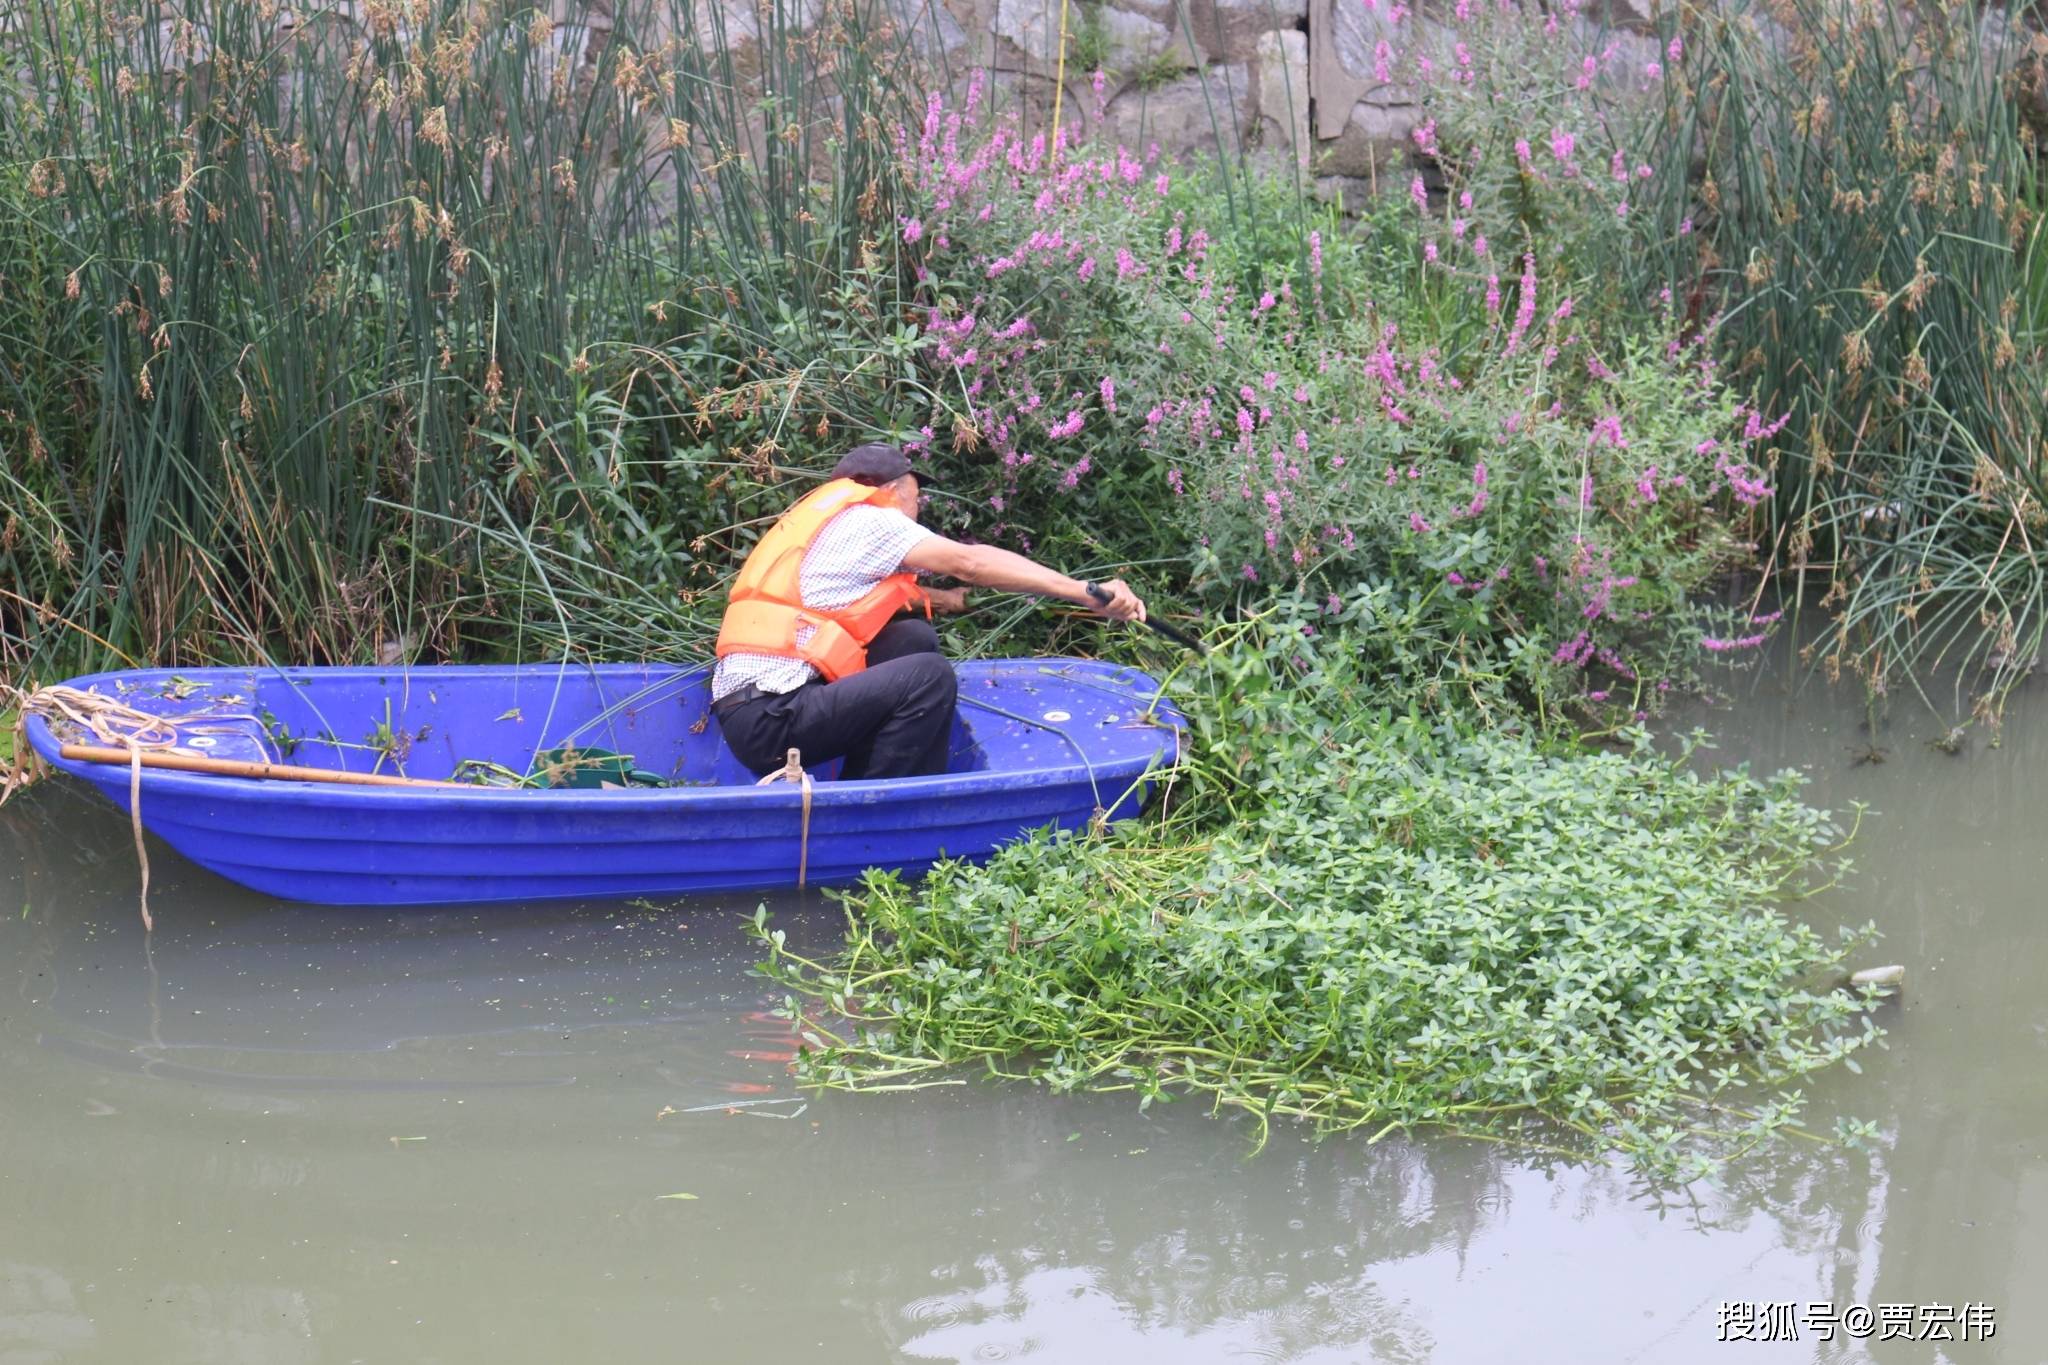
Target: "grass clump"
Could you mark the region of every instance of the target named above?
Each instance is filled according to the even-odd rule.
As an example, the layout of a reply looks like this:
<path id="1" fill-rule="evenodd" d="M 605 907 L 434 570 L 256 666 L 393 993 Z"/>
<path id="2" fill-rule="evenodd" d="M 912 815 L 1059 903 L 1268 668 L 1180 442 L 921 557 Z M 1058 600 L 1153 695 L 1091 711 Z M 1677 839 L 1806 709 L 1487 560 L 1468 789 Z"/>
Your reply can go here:
<path id="1" fill-rule="evenodd" d="M 1303 611 L 1276 610 L 1242 631 L 1230 654 L 1184 684 L 1195 717 L 1178 780 L 1191 789 L 1170 820 L 1097 834 L 1041 834 L 981 867 L 945 866 L 916 888 L 877 873 L 847 899 L 849 940 L 829 961 L 797 959 L 772 932 L 769 973 L 846 1024 L 812 1023 L 801 1071 L 812 1082 L 851 1089 L 928 1084 L 967 1064 L 1060 1089 L 1133 1092 L 1143 1105 L 1187 1095 L 1253 1115 L 1261 1144 L 1275 1115 L 1305 1120 L 1321 1131 L 1434 1128 L 1587 1158 L 1617 1153 L 1661 1177 L 1699 1177 L 1798 1120 L 1797 1078 L 1844 1058 L 1877 1035 L 1852 995 L 1828 989 L 1857 933 L 1832 944 L 1773 908 L 1839 869 L 1840 830 L 1797 798 L 1798 775 L 1702 774 L 1635 734 L 1626 753 L 1556 747 L 1517 725 L 1488 726 L 1438 680 L 1418 681 L 1404 701 L 1362 686 L 1381 648 L 1350 629 L 1308 636 Z"/>

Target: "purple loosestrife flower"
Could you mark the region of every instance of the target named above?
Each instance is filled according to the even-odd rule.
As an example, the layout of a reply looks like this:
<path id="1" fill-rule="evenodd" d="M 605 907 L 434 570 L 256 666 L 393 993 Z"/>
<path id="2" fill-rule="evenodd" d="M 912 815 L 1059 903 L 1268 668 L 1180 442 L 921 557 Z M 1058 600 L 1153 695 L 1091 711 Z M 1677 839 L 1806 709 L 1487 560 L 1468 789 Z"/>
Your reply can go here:
<path id="1" fill-rule="evenodd" d="M 1536 278 L 1533 254 L 1524 253 L 1524 270 L 1521 280 L 1517 314 L 1509 334 L 1504 353 L 1510 355 L 1515 353 L 1533 320 L 1536 306 Z"/>
<path id="2" fill-rule="evenodd" d="M 1582 667 L 1592 658 L 1595 648 L 1586 631 L 1582 628 L 1572 640 L 1560 646 L 1553 656 L 1553 663 L 1564 666 Z"/>
<path id="3" fill-rule="evenodd" d="M 903 240 L 907 243 L 915 243 L 921 239 L 924 230 L 921 221 L 914 217 L 900 219 Z"/>
<path id="4" fill-rule="evenodd" d="M 1064 439 L 1079 433 L 1084 424 L 1084 418 L 1080 410 L 1072 410 L 1059 422 L 1048 428 L 1048 436 L 1055 439 Z"/>

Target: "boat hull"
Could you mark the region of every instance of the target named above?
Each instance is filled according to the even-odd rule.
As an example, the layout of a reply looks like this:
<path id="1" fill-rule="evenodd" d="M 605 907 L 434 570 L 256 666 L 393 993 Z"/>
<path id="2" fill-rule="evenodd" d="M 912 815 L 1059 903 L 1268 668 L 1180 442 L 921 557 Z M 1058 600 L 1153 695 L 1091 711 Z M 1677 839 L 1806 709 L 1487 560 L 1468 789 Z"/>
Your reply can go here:
<path id="1" fill-rule="evenodd" d="M 143 709 L 205 723 L 224 717 L 262 717 L 277 757 L 299 764 L 445 778 L 457 759 L 488 749 L 499 763 L 567 740 L 616 748 L 694 785 L 654 789 L 532 790 L 363 787 L 146 770 L 142 781 L 142 822 L 188 859 L 232 881 L 287 900 L 353 905 L 411 905 L 774 889 L 795 885 L 801 857 L 811 885 L 851 883 L 873 867 L 915 876 L 945 857 L 979 860 L 1031 830 L 1134 816 L 1150 779 L 1176 755 L 1179 719 L 1144 673 L 1072 659 L 963 662 L 953 773 L 914 779 L 815 782 L 806 837 L 801 790 L 789 783 L 757 787 L 719 743 L 699 673 L 640 666 L 477 668 L 142 671 L 73 680 Z M 29 738 L 43 756 L 128 808 L 129 770 L 60 758 L 60 737 L 34 718 Z M 334 713 L 380 715 L 381 744 L 346 741 Z M 300 715 L 330 720 L 323 730 L 276 720 L 288 699 Z M 594 732 L 590 715 L 612 712 Z"/>

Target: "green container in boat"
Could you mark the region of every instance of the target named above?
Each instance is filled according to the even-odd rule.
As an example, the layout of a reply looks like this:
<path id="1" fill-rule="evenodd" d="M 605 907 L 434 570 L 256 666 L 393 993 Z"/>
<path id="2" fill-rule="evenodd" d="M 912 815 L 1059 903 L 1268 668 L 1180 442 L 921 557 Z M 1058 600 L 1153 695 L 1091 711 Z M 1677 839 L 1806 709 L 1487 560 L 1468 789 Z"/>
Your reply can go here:
<path id="1" fill-rule="evenodd" d="M 632 756 L 597 747 L 565 746 L 537 753 L 527 776 L 552 789 L 596 789 L 630 787 L 661 787 L 667 784 L 659 775 L 635 768 Z"/>

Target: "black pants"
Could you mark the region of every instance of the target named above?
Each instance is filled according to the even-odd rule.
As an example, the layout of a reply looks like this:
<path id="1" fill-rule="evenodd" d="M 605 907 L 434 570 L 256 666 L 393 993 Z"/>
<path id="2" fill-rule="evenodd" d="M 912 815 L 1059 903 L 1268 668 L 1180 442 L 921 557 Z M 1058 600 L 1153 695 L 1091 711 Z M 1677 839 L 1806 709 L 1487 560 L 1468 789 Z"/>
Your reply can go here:
<path id="1" fill-rule="evenodd" d="M 759 694 L 721 709 L 717 719 L 726 742 L 740 762 L 759 775 L 781 767 L 791 746 L 799 749 L 806 768 L 843 756 L 842 779 L 918 776 L 946 772 L 957 690 L 955 671 L 939 652 L 936 630 L 920 616 L 891 621 L 870 644 L 866 669 L 833 682 L 815 681 L 787 694 Z"/>

